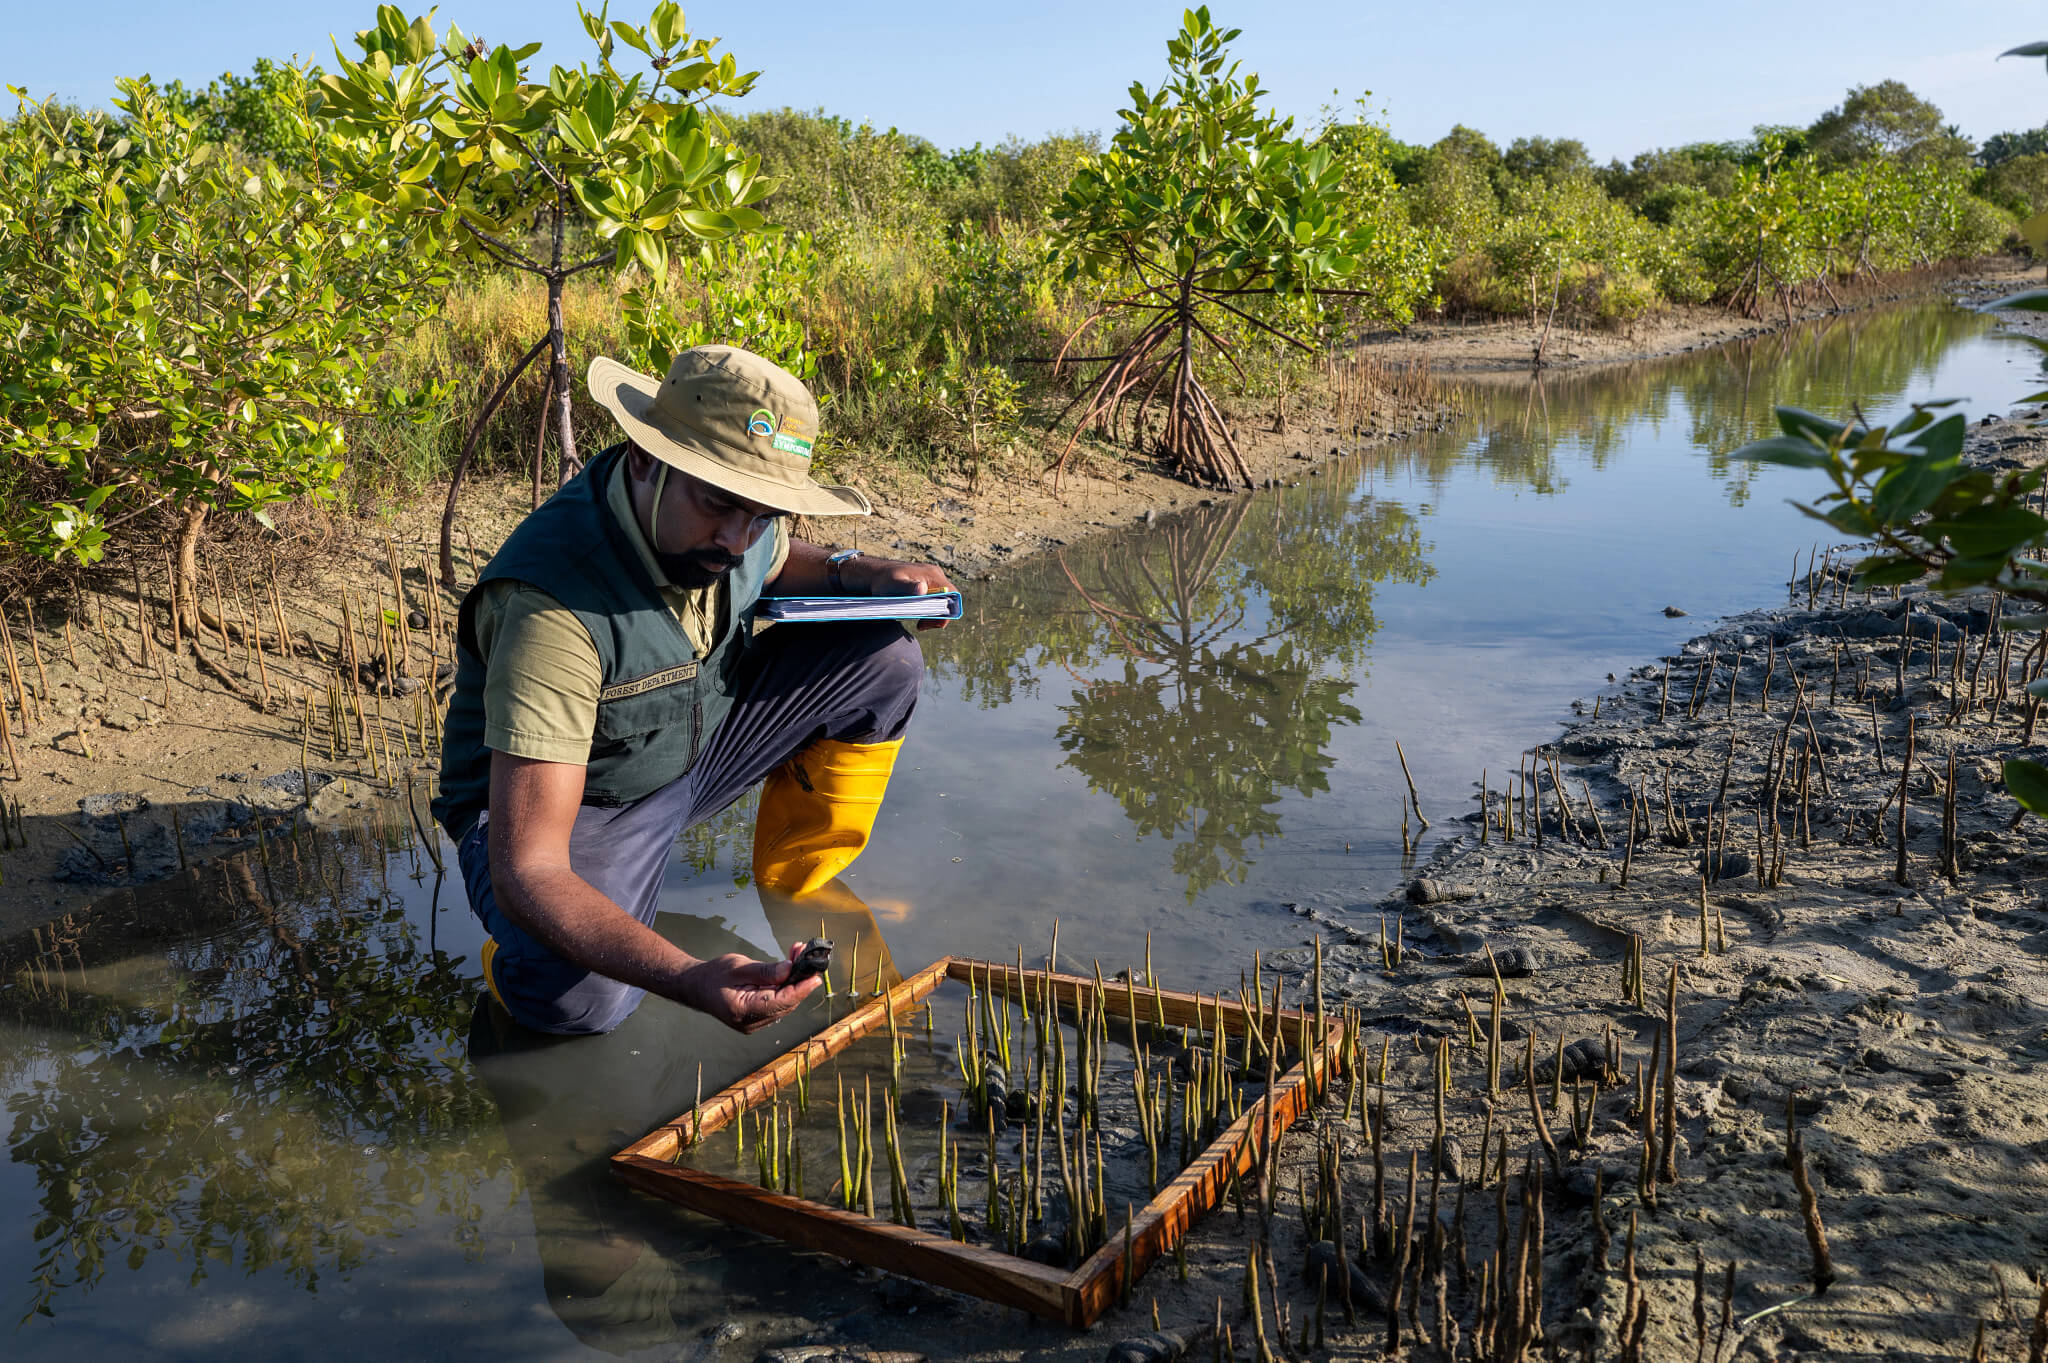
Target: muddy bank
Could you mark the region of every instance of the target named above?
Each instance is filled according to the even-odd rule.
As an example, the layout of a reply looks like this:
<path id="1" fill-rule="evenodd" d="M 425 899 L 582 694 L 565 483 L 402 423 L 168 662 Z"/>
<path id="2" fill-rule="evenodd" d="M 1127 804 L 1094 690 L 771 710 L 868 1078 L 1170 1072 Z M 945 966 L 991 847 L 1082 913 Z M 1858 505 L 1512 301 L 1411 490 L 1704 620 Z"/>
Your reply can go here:
<path id="1" fill-rule="evenodd" d="M 1319 957 L 1326 1004 L 1355 1011 L 1359 1069 L 1285 1138 L 1268 1222 L 1254 1180 L 1189 1232 L 1184 1277 L 1165 1259 L 1092 1331 L 1079 1335 L 880 1274 L 873 1308 L 834 1318 L 738 1317 L 703 1356 L 772 1359 L 774 1348 L 897 1349 L 938 1359 L 1117 1358 L 1223 1357 L 1203 1330 L 1221 1318 L 1234 1356 L 1337 1357 L 1388 1358 L 1392 1305 L 1406 1357 L 1784 1360 L 1968 1358 L 1981 1320 L 1989 1358 L 2025 1358 L 2048 1253 L 2048 902 L 2048 832 L 2002 792 L 1996 766 L 2040 736 L 2024 687 L 2038 634 L 2002 630 L 1994 600 L 1853 591 L 1837 557 L 1789 585 L 1788 604 L 1727 620 L 1592 697 L 1557 738 L 1490 771 L 1465 809 L 1424 808 L 1439 839 L 1426 865 L 1382 903 L 1331 892 L 1272 908 L 1264 960 L 1247 964 L 1247 990 L 1279 969 L 1293 1001 L 1313 998 Z M 2038 459 L 2048 440 L 1995 423 L 1972 442 L 1979 459 Z M 1829 1254 L 1822 1295 L 1787 1135 L 1791 1130 Z M 1333 1206 L 1347 1226 L 1345 1274 L 1319 1244 Z"/>
<path id="2" fill-rule="evenodd" d="M 1944 293 L 1980 301 L 2042 282 L 2042 271 L 2000 258 L 1964 274 L 1943 271 L 1842 289 L 1832 304 L 1768 312 L 1752 319 L 1715 306 L 1676 304 L 1619 329 L 1556 325 L 1543 349 L 1542 369 L 1578 369 L 1660 358 L 1787 330 L 1797 324 Z M 1422 361 L 1435 373 L 1469 379 L 1526 377 L 1531 371 L 1541 327 L 1519 320 L 1421 322 L 1400 333 L 1373 337 L 1360 349 L 1393 362 Z"/>
<path id="3" fill-rule="evenodd" d="M 1291 906 L 1323 930 L 1336 988 L 1394 1040 L 1393 1132 L 1400 1159 L 1431 1136 L 1429 1049 L 1440 1036 L 1453 1045 L 1449 1129 L 1471 1153 L 1487 1125 L 1506 1134 L 1511 1213 L 1542 1142 L 1519 1066 L 1534 1044 L 1540 1101 L 1560 1156 L 1548 1182 L 1540 1276 L 1546 1333 L 1566 1356 L 1623 1357 L 1624 1321 L 1641 1295 L 1644 1359 L 1694 1356 L 1703 1311 L 1710 1358 L 1965 1358 L 1982 1319 L 1991 1358 L 2025 1356 L 2048 1242 L 2048 916 L 2048 830 L 2003 792 L 1998 764 L 2038 747 L 2037 708 L 2022 692 L 2040 635 L 1999 630 L 1993 597 L 1864 596 L 1826 562 L 1793 587 L 1794 605 L 1733 618 L 1594 698 L 1558 738 L 1491 775 L 1485 811 L 1445 812 L 1459 826 L 1402 895 L 1364 911 L 1338 903 Z M 1675 980 L 1675 1106 L 1653 1096 L 1654 1135 L 1675 1134 L 1669 1164 L 1653 1139 L 1647 1164 L 1675 1178 L 1646 1182 L 1639 1064 L 1653 1074 Z M 1787 1117 L 1799 1133 L 1835 1276 L 1819 1300 L 1800 1197 L 1787 1164 Z M 1506 1089 L 1485 1116 L 1493 979 L 1484 948 L 1505 966 Z M 2034 463 L 2048 448 L 2039 434 L 2001 423 L 1978 433 L 1972 452 L 1987 463 Z M 1586 1090 L 1550 1082 L 1559 1045 L 1602 1059 L 1612 1037 L 1620 1065 L 1589 1067 Z M 1380 947 L 1380 923 L 1404 922 L 1409 948 L 1391 971 Z M 1508 1243 L 1491 1220 L 1466 1236 L 1474 1263 Z M 1497 1195 L 1467 1171 L 1464 1197 L 1494 1208 Z M 1361 1205 L 1369 1205 L 1370 1165 L 1352 1174 Z M 1634 1286 L 1621 1260 L 1634 1223 Z M 1299 971 L 1308 955 L 1297 947 L 1278 959 Z M 1452 1291 L 1470 1329 L 1474 1299 Z"/>

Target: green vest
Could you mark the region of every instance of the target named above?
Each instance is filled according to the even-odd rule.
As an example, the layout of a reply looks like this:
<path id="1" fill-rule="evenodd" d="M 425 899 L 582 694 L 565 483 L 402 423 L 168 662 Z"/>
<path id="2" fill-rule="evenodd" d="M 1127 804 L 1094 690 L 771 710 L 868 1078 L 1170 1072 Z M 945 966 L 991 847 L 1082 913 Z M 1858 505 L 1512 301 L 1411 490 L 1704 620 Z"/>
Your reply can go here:
<path id="1" fill-rule="evenodd" d="M 488 801 L 490 750 L 483 745 L 485 667 L 476 644 L 473 616 L 478 590 L 493 580 L 510 579 L 532 585 L 571 610 L 589 631 L 601 661 L 601 687 L 582 800 L 585 805 L 615 806 L 635 802 L 688 772 L 708 735 L 730 710 L 741 661 L 750 643 L 754 610 L 774 558 L 775 536 L 763 536 L 729 572 L 723 626 L 713 652 L 702 661 L 606 502 L 610 479 L 627 446 L 608 448 L 518 526 L 486 567 L 459 611 L 454 691 L 444 723 L 442 768 L 432 814 L 457 842 L 470 831 Z"/>

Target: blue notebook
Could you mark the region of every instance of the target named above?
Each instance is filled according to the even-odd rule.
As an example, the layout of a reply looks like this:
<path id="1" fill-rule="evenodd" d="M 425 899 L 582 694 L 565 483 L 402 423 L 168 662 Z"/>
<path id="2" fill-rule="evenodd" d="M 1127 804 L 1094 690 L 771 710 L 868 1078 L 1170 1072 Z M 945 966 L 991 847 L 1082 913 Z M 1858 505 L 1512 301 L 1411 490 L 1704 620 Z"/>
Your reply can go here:
<path id="1" fill-rule="evenodd" d="M 774 621 L 825 621 L 959 619 L 962 613 L 962 599 L 958 590 L 920 595 L 890 596 L 773 596 L 760 598 L 757 609 L 758 617 Z"/>

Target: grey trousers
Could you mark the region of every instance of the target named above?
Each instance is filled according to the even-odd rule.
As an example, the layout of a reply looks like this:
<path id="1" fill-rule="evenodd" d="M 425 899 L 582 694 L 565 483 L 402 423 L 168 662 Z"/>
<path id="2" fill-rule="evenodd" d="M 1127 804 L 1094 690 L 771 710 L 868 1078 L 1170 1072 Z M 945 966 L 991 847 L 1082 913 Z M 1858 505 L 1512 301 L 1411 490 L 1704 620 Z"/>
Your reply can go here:
<path id="1" fill-rule="evenodd" d="M 755 640 L 745 659 L 734 706 L 708 738 L 689 772 L 629 806 L 580 808 L 570 838 L 571 870 L 644 924 L 652 924 L 668 859 L 678 834 L 730 805 L 774 769 L 815 739 L 881 743 L 901 737 L 914 709 L 923 673 L 922 655 L 914 639 L 894 622 L 777 625 Z M 617 1027 L 639 1004 L 644 992 L 597 974 L 556 956 L 507 917 L 495 903 L 488 862 L 489 812 L 457 847 L 470 905 L 497 946 L 492 975 L 513 1017 L 530 1028 L 561 1034 L 603 1033 Z"/>

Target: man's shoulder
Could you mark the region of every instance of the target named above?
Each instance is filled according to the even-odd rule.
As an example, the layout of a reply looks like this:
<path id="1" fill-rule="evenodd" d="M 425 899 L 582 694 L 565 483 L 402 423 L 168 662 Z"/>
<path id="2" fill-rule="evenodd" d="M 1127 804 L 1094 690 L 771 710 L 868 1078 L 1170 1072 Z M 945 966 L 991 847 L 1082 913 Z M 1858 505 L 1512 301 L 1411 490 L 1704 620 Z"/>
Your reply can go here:
<path id="1" fill-rule="evenodd" d="M 598 656 L 597 644 L 583 618 L 544 589 L 518 579 L 502 578 L 481 585 L 475 610 L 475 627 L 487 663 L 502 642 L 513 641 L 518 648 L 541 646 Z"/>

